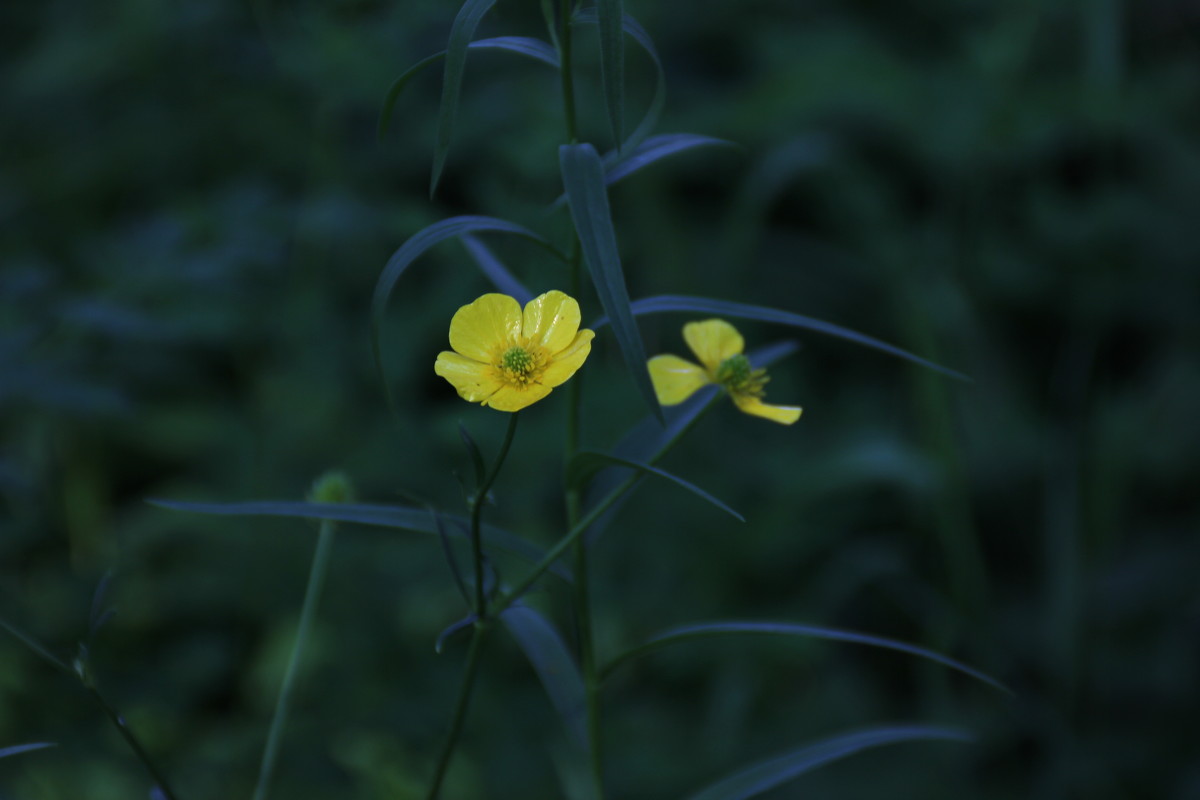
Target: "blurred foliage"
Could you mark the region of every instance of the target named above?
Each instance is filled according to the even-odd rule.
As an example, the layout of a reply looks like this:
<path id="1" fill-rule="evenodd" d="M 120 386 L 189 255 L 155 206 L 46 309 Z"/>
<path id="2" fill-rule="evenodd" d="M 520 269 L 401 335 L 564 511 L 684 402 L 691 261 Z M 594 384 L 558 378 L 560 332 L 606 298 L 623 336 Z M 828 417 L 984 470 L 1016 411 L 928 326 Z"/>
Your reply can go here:
<path id="1" fill-rule="evenodd" d="M 773 368 L 772 399 L 802 402 L 806 416 L 785 432 L 721 407 L 665 463 L 746 514 L 743 526 L 670 486 L 641 491 L 595 550 L 598 637 L 609 655 L 671 625 L 715 617 L 808 621 L 869 631 L 943 650 L 1009 682 L 1013 701 L 922 662 L 845 646 L 698 643 L 636 663 L 606 689 L 614 797 L 674 797 L 749 762 L 811 739 L 884 719 L 956 722 L 980 733 L 978 745 L 909 744 L 831 765 L 772 795 L 922 798 L 1197 797 L 1200 787 L 1192 727 L 1199 709 L 1200 607 L 1196 599 L 1200 297 L 1200 6 L 1184 0 L 940 0 L 657 4 L 626 2 L 662 51 L 670 95 L 661 128 L 736 140 L 745 150 L 702 150 L 638 173 L 610 194 L 632 295 L 693 293 L 791 309 L 869 333 L 972 375 L 969 386 L 838 341 L 804 336 L 799 354 Z M 94 639 L 95 676 L 187 798 L 248 797 L 300 604 L 316 527 L 298 521 L 196 517 L 147 506 L 143 499 L 298 499 L 327 467 L 344 468 L 368 501 L 418 496 L 459 511 L 460 418 L 489 453 L 504 433 L 500 414 L 462 404 L 431 371 L 453 310 L 487 288 L 458 245 L 442 245 L 400 282 L 384 333 L 399 418 L 389 417 L 371 367 L 366 321 L 371 288 L 390 252 L 427 223 L 459 212 L 499 215 L 562 238 L 556 147 L 563 137 L 556 77 L 546 67 L 496 51 L 470 55 L 457 133 L 437 197 L 426 196 L 439 84 L 435 69 L 409 86 L 385 142 L 374 141 L 375 114 L 392 78 L 444 44 L 454 7 L 436 2 L 46 2 L 0 8 L 0 616 L 66 657 L 86 632 L 92 591 L 109 568 L 116 615 Z M 383 530 L 347 527 L 341 537 L 277 770 L 276 797 L 418 797 L 444 730 L 462 658 L 460 642 L 435 656 L 432 641 L 462 610 L 435 543 Z M 0 798 L 144 798 L 150 782 L 85 692 L 9 636 L 0 636 L 0 747 L 49 740 L 60 746 L 0 760 Z M 560 725 L 519 651 L 507 641 L 491 649 L 446 796 L 553 797 L 565 765 Z M 527 413 L 491 516 L 543 544 L 560 533 L 561 397 Z M 642 413 L 612 340 L 602 335 L 585 374 L 585 447 L 609 446 Z M 563 288 L 557 265 L 528 244 L 494 237 L 488 243 L 532 289 Z M 590 34 L 579 52 L 584 137 L 609 142 Z M 542 36 L 538 4 L 501 2 L 479 33 Z M 679 315 L 643 320 L 649 351 L 683 352 Z M 650 98 L 650 64 L 629 47 L 630 119 Z M 747 324 L 747 340 L 765 344 L 781 332 Z"/>

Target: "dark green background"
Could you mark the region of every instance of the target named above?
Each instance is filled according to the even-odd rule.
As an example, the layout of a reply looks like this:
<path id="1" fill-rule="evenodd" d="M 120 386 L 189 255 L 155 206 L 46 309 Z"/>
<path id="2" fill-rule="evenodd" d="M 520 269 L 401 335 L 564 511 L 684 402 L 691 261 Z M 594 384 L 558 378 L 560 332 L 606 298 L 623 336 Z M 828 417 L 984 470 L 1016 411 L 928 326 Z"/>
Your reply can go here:
<path id="1" fill-rule="evenodd" d="M 613 797 L 676 798 L 747 763 L 817 738 L 879 722 L 929 721 L 969 727 L 978 744 L 901 744 L 821 769 L 769 797 L 1016 798 L 1200 797 L 1195 728 L 1200 657 L 1197 520 L 1200 356 L 1200 7 L 1184 0 L 628 3 L 663 53 L 670 96 L 660 129 L 724 136 L 744 149 L 696 151 L 633 176 L 610 194 L 631 295 L 692 294 L 784 307 L 877 336 L 973 376 L 969 385 L 844 342 L 763 325 L 741 325 L 752 345 L 795 337 L 802 349 L 773 369 L 770 400 L 805 405 L 805 417 L 788 430 L 718 407 L 664 463 L 745 513 L 740 525 L 667 484 L 645 485 L 595 551 L 601 653 L 611 655 L 670 625 L 712 618 L 795 620 L 870 631 L 942 650 L 1006 681 L 1016 698 L 900 655 L 847 646 L 734 641 L 686 644 L 625 670 L 605 694 Z M 390 80 L 444 43 L 456 7 L 449 2 L 58 2 L 5 4 L 0 23 L 0 616 L 68 657 L 86 629 L 93 588 L 110 568 L 115 616 L 92 643 L 100 685 L 142 735 L 185 799 L 249 797 L 303 591 L 315 527 L 303 521 L 209 518 L 152 508 L 143 499 L 301 499 L 322 470 L 347 469 L 365 500 L 394 503 L 412 494 L 461 510 L 459 419 L 494 453 L 506 418 L 462 403 L 431 370 L 453 310 L 489 288 L 457 244 L 441 245 L 401 280 L 384 327 L 386 367 L 400 410 L 390 417 L 371 367 L 367 316 L 372 288 L 389 254 L 422 226 L 458 213 L 501 215 L 565 240 L 565 215 L 544 210 L 559 190 L 556 149 L 563 135 L 556 75 L 545 66 L 500 52 L 471 54 L 456 138 L 438 196 L 426 195 L 440 79 L 435 69 L 410 85 L 381 144 L 373 125 Z M 275 783 L 275 797 L 417 798 L 431 769 L 463 660 L 461 639 L 435 657 L 433 639 L 463 611 L 433 539 L 379 529 L 343 527 Z M 84 691 L 8 636 L 0 635 L 0 746 L 52 740 L 58 748 L 0 760 L 0 799 L 145 798 L 149 781 Z M 556 797 L 562 730 L 522 654 L 496 637 L 447 797 Z M 545 544 L 560 534 L 563 391 L 527 411 L 490 519 Z M 604 449 L 644 413 L 609 332 L 601 333 L 584 373 L 586 445 Z M 496 252 L 535 292 L 566 285 L 560 267 L 525 242 L 490 237 Z M 584 137 L 608 149 L 591 29 L 578 57 Z M 537 3 L 501 0 L 478 35 L 543 35 Z M 642 319 L 648 350 L 684 353 L 679 328 L 687 314 Z M 629 43 L 629 116 L 635 120 L 651 95 L 651 64 Z M 538 599 L 569 630 L 560 586 Z M 586 292 L 585 320 L 600 313 Z"/>

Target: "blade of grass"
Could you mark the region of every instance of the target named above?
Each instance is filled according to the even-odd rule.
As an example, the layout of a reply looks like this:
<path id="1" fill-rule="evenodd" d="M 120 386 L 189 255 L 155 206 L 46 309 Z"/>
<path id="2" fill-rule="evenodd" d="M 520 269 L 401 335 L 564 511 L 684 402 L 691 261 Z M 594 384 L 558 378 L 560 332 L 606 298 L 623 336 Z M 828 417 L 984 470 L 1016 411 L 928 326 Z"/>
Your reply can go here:
<path id="1" fill-rule="evenodd" d="M 602 453 L 585 451 L 577 454 L 568 465 L 566 471 L 566 481 L 569 486 L 582 487 L 595 474 L 606 467 L 617 466 L 660 477 L 670 481 L 696 495 L 742 522 L 746 522 L 744 517 L 729 506 L 697 486 L 664 470 L 646 464 L 612 455 Z"/>
<path id="2" fill-rule="evenodd" d="M 654 131 L 665 105 L 666 89 L 666 81 L 661 59 L 653 42 L 647 31 L 630 14 L 625 14 L 622 19 L 622 29 L 639 44 L 652 60 L 656 71 L 655 90 L 647 110 L 637 127 L 619 148 L 619 152 L 627 152 L 633 149 Z M 572 24 L 598 24 L 598 16 L 595 8 L 588 8 L 580 11 L 572 19 Z"/>
<path id="3" fill-rule="evenodd" d="M 596 0 L 600 49 L 601 75 L 606 107 L 616 149 L 621 149 L 624 123 L 624 71 L 623 0 Z"/>
<path id="4" fill-rule="evenodd" d="M 585 697 L 583 681 L 577 665 L 570 655 L 562 638 L 552 624 L 534 609 L 517 603 L 502 611 L 500 618 L 536 671 L 551 702 L 561 717 L 568 731 L 585 750 L 589 746 L 585 722 Z"/>
<path id="5" fill-rule="evenodd" d="M 532 292 L 519 282 L 495 255 L 481 242 L 473 236 L 465 235 L 460 237 L 460 241 L 480 269 L 501 293 L 507 294 L 517 299 L 523 307 L 533 296 Z"/>
<path id="6" fill-rule="evenodd" d="M 43 743 L 32 743 L 12 746 L 4 748 L 0 748 L 0 759 L 19 754 L 57 746 L 56 743 L 41 742 Z"/>
<path id="7" fill-rule="evenodd" d="M 430 186 L 430 197 L 434 194 L 447 157 L 460 95 L 469 44 L 481 19 L 495 5 L 495 0 L 466 0 L 457 14 L 452 26 L 446 50 L 442 95 L 439 110 Z"/>
<path id="8" fill-rule="evenodd" d="M 584 143 L 576 145 L 562 145 L 559 151 L 564 187 L 585 260 L 605 312 L 613 322 L 613 330 L 631 376 L 643 399 L 660 421 L 664 419 L 649 376 L 643 343 L 631 310 L 611 217 L 600 159 L 592 145 Z"/>

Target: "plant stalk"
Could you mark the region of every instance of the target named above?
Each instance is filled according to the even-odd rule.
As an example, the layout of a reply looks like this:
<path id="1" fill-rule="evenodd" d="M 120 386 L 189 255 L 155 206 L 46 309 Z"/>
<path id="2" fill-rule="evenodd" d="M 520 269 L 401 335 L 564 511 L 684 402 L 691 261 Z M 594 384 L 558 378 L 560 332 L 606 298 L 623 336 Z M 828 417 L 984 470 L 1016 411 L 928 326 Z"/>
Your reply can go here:
<path id="1" fill-rule="evenodd" d="M 482 654 L 483 643 L 489 627 L 485 621 L 480 620 L 475 623 L 451 723 L 441 751 L 429 791 L 426 796 L 427 800 L 437 800 L 450 761 L 462 731 Z"/>

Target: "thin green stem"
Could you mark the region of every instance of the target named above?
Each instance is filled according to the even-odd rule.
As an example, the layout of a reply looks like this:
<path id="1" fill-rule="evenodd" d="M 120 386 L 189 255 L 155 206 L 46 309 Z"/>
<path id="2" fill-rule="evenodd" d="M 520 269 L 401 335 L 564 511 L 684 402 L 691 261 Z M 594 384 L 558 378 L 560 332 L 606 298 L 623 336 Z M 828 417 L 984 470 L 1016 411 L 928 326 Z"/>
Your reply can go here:
<path id="1" fill-rule="evenodd" d="M 489 629 L 487 623 L 481 620 L 476 622 L 472 636 L 451 724 L 442 748 L 429 791 L 426 796 L 428 800 L 437 800 L 447 769 L 463 727 L 480 662 L 484 639 Z"/>
<path id="2" fill-rule="evenodd" d="M 571 144 L 577 143 L 576 112 L 573 81 L 572 58 L 572 32 L 571 28 L 572 0 L 562 0 L 560 7 L 560 27 L 559 36 L 560 58 L 560 71 L 566 128 L 567 142 Z"/>
<path id="3" fill-rule="evenodd" d="M 129 727 L 123 716 L 112 706 L 106 701 L 90 678 L 80 674 L 84 686 L 110 719 L 155 782 L 160 792 L 166 800 L 177 800 L 178 795 L 172 790 L 164 774 L 160 771 Z"/>
<path id="4" fill-rule="evenodd" d="M 484 562 L 482 548 L 481 523 L 482 508 L 486 501 L 487 494 L 497 477 L 505 461 L 515 434 L 520 412 L 512 412 L 510 416 L 505 436 L 495 463 L 473 496 L 470 506 L 470 537 L 474 566 L 475 590 L 475 613 L 480 620 L 485 619 L 487 610 L 484 586 Z"/>
<path id="5" fill-rule="evenodd" d="M 295 682 L 315 617 L 316 611 L 326 578 L 335 534 L 335 523 L 331 520 L 322 520 L 320 527 L 298 625 L 296 636 L 280 688 L 274 714 L 267 737 L 253 798 L 257 800 L 266 800 L 289 710 Z"/>

